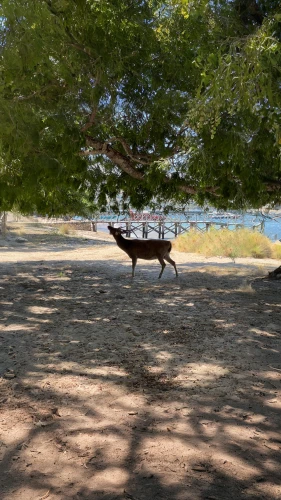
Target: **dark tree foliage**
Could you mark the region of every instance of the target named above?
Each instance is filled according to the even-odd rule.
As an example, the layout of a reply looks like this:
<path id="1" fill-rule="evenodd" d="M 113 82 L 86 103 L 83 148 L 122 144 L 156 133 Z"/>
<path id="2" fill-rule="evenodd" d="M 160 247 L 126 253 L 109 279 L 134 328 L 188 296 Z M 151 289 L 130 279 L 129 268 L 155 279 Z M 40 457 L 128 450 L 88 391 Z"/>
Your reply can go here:
<path id="1" fill-rule="evenodd" d="M 109 200 L 140 208 L 153 202 L 184 203 L 192 199 L 201 204 L 209 203 L 221 208 L 241 208 L 281 202 L 281 167 L 280 163 L 281 133 L 280 121 L 281 81 L 281 9 L 278 1 L 207 1 L 169 0 L 165 2 L 141 0 L 5 0 L 1 2 L 0 161 L 0 210 L 16 208 L 23 212 L 37 211 L 50 214 L 93 211 L 104 207 Z"/>

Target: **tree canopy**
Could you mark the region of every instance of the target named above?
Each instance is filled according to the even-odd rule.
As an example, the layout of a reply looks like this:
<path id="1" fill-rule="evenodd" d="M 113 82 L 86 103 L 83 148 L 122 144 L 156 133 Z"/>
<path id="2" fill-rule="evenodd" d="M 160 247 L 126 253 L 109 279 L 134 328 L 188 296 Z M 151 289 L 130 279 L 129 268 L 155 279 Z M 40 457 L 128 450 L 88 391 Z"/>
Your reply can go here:
<path id="1" fill-rule="evenodd" d="M 122 197 L 124 203 L 139 208 L 157 200 L 169 203 L 185 203 L 192 199 L 201 204 L 208 203 L 220 208 L 237 208 L 254 207 L 281 202 L 281 115 L 281 9 L 279 1 L 245 0 L 197 1 L 177 0 L 3 0 L 1 4 L 0 53 L 1 78 L 0 85 L 0 209 L 7 210 L 15 206 L 24 213 L 33 210 L 50 214 L 82 211 L 86 203 L 93 211 L 97 203 L 100 209 L 110 200 Z"/>

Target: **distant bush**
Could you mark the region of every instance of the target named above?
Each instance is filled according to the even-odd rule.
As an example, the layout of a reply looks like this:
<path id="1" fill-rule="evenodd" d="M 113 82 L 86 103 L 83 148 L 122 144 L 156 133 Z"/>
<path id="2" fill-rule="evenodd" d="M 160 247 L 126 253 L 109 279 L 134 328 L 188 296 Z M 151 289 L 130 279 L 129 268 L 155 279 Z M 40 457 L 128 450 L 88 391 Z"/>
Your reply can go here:
<path id="1" fill-rule="evenodd" d="M 233 259 L 240 257 L 269 258 L 281 259 L 281 245 L 272 243 L 267 237 L 260 233 L 252 230 L 246 229 L 231 230 L 227 229 L 218 230 L 213 228 L 210 231 L 203 233 L 192 230 L 179 236 L 175 241 L 173 245 L 174 249 L 182 252 L 197 253 L 204 255 L 208 257 L 215 256 L 222 256 L 229 257 Z"/>
<path id="2" fill-rule="evenodd" d="M 67 235 L 72 233 L 71 228 L 69 224 L 63 224 L 59 226 L 58 230 L 59 234 L 63 235 Z"/>

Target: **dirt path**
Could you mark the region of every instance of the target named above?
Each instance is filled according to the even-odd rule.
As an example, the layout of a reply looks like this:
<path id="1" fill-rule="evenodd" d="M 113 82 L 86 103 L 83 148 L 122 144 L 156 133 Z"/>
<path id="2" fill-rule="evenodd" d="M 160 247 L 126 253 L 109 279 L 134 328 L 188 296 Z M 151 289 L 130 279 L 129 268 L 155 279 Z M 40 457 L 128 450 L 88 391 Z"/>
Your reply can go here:
<path id="1" fill-rule="evenodd" d="M 281 282 L 258 279 L 279 265 L 273 261 L 238 260 L 235 265 L 228 259 L 205 259 L 192 255 L 173 253 L 181 276 L 176 280 L 172 266 L 166 266 L 162 280 L 158 281 L 159 263 L 141 261 L 137 264 L 135 281 L 130 278 L 131 264 L 109 236 L 99 233 L 87 239 L 59 236 L 50 231 L 27 226 L 22 237 L 28 241 L 16 242 L 13 236 L 8 245 L 0 248 L 0 345 L 0 500 L 53 500 L 76 499 L 111 500 L 197 500 L 281 499 L 281 416 L 280 412 Z"/>

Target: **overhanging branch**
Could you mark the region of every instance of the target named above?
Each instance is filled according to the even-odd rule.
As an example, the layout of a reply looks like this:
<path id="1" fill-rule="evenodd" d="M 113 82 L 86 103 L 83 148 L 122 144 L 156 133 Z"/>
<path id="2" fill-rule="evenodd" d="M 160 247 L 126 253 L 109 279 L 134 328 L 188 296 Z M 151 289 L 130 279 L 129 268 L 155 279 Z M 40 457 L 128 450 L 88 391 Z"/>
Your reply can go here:
<path id="1" fill-rule="evenodd" d="M 126 156 L 114 148 L 107 142 L 103 142 L 95 139 L 87 135 L 86 138 L 86 142 L 87 146 L 92 149 L 85 150 L 81 152 L 81 156 L 100 155 L 104 155 L 109 159 L 124 172 L 128 174 L 131 177 L 140 181 L 145 181 L 146 177 L 144 173 L 136 169 L 135 165 L 141 164 L 137 157 Z M 198 188 L 182 183 L 177 186 L 178 190 L 187 194 L 195 194 L 198 192 Z M 171 184 L 175 181 L 166 176 L 161 180 L 166 184 Z M 217 188 L 207 187 L 204 190 L 213 194 L 217 196 L 216 194 Z M 150 162 L 153 163 L 153 160 Z"/>
<path id="2" fill-rule="evenodd" d="M 92 148 L 89 152 L 89 155 L 97 155 L 99 154 L 104 155 L 108 158 L 122 170 L 133 178 L 143 181 L 145 180 L 145 175 L 141 172 L 136 169 L 132 164 L 132 160 L 121 153 L 106 142 L 99 141 L 89 136 L 86 136 L 86 145 Z"/>

